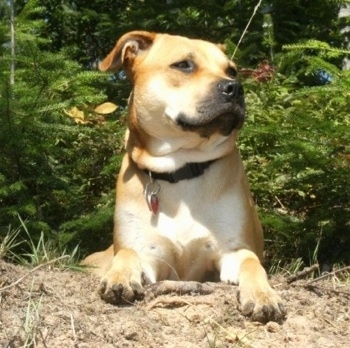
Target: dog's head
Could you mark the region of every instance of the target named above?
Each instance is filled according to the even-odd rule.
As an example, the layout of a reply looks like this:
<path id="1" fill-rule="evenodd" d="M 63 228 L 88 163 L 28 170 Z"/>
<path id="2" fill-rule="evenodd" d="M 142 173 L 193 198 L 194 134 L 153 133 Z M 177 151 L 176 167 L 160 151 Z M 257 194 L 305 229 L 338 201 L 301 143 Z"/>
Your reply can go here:
<path id="1" fill-rule="evenodd" d="M 225 55 L 223 46 L 200 40 L 194 40 L 183 37 L 139 31 L 135 31 L 126 34 L 120 38 L 111 52 L 99 65 L 101 71 L 115 71 L 122 67 L 134 85 L 131 107 L 135 108 L 132 122 L 134 126 L 141 127 L 147 134 L 157 137 L 165 136 L 170 137 L 185 132 L 195 133 L 202 138 L 208 138 L 215 134 L 226 136 L 242 126 L 244 119 L 244 95 L 242 85 L 236 80 L 237 70 L 235 64 Z"/>

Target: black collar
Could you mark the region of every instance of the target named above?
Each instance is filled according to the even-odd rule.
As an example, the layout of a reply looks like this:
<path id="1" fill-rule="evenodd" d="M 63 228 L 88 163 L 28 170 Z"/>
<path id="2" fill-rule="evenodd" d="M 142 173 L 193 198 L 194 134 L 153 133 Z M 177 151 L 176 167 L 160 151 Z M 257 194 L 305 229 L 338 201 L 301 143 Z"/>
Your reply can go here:
<path id="1" fill-rule="evenodd" d="M 160 173 L 154 172 L 148 170 L 144 170 L 145 173 L 149 175 L 156 180 L 162 180 L 167 181 L 170 183 L 176 183 L 182 180 L 190 179 L 195 178 L 203 174 L 206 169 L 215 161 L 213 160 L 205 162 L 197 163 L 188 163 L 184 165 L 184 166 L 173 172 Z"/>

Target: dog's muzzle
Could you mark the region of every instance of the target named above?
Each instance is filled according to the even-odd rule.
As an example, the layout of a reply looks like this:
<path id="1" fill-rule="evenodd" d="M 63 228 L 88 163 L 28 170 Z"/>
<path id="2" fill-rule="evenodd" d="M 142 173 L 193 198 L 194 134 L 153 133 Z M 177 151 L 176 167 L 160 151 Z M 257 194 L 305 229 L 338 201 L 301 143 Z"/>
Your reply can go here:
<path id="1" fill-rule="evenodd" d="M 230 79 L 219 80 L 210 90 L 213 92 L 206 98 L 198 103 L 195 117 L 191 117 L 183 113 L 180 114 L 177 119 L 177 123 L 183 130 L 197 132 L 203 137 L 208 137 L 217 132 L 226 136 L 230 134 L 235 129 L 241 128 L 243 124 L 245 116 L 244 91 L 242 86 L 238 81 Z"/>
<path id="2" fill-rule="evenodd" d="M 222 80 L 217 84 L 217 88 L 221 94 L 225 96 L 229 102 L 231 100 L 239 101 L 240 97 L 244 96 L 244 93 L 242 85 L 237 81 L 235 80 Z"/>

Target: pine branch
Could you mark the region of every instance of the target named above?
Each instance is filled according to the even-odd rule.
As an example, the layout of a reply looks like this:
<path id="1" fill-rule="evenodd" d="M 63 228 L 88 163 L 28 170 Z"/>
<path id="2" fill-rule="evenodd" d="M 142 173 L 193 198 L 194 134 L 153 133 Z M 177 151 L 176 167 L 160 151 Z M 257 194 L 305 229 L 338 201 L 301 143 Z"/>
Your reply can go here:
<path id="1" fill-rule="evenodd" d="M 348 55 L 350 54 L 350 50 L 346 49 L 343 49 L 332 47 L 327 43 L 322 41 L 314 40 L 309 40 L 304 43 L 291 44 L 287 45 L 283 45 L 282 49 L 284 50 L 291 51 L 296 51 L 315 50 L 329 52 L 337 54 L 335 55 L 337 56 Z"/>

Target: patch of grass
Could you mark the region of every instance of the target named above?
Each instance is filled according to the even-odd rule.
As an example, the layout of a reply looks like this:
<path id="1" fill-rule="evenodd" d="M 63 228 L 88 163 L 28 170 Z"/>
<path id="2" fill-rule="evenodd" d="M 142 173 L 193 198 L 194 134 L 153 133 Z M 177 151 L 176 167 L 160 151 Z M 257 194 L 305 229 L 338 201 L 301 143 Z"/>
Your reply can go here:
<path id="1" fill-rule="evenodd" d="M 305 263 L 301 257 L 296 259 L 292 260 L 288 263 L 284 261 L 280 260 L 276 263 L 272 264 L 267 273 L 276 275 L 279 274 L 286 275 L 291 276 L 289 275 L 294 275 L 301 271 L 306 267 Z M 321 239 L 319 239 L 312 253 L 309 257 L 309 264 L 310 266 L 314 265 L 318 265 L 318 257 L 320 242 Z M 318 271 L 314 271 L 307 276 L 312 279 L 320 275 Z"/>
<path id="2" fill-rule="evenodd" d="M 18 241 L 18 236 L 21 230 L 20 228 L 13 229 L 11 226 L 8 226 L 8 231 L 3 239 L 1 240 L 0 245 L 0 259 L 4 259 L 9 258 L 14 255 L 13 254 L 13 249 L 15 248 L 24 242 L 25 241 Z"/>
<path id="3" fill-rule="evenodd" d="M 337 264 L 333 265 L 333 270 L 329 274 L 333 275 L 330 277 L 334 283 L 343 283 L 350 284 L 350 268 L 349 264 L 348 266 L 341 264 Z M 324 275 L 328 274 L 326 273 L 322 274 Z"/>
<path id="4" fill-rule="evenodd" d="M 293 260 L 288 263 L 284 263 L 286 262 L 280 260 L 276 263 L 271 265 L 271 266 L 268 271 L 269 274 L 274 274 L 272 275 L 281 274 L 285 275 L 287 274 L 289 275 L 294 274 L 298 272 L 304 267 L 304 263 L 302 259 L 298 257 L 298 259 Z"/>
<path id="5" fill-rule="evenodd" d="M 206 334 L 206 338 L 208 343 L 208 348 L 215 348 L 226 347 L 228 343 L 230 347 L 235 348 L 252 348 L 253 346 L 249 336 L 252 332 L 247 332 L 244 330 L 239 330 L 231 328 L 223 328 L 220 324 L 216 323 L 218 326 L 216 331 L 212 333 Z"/>
<path id="6" fill-rule="evenodd" d="M 0 258 L 4 258 L 26 266 L 35 267 L 41 264 L 47 263 L 55 259 L 59 259 L 54 264 L 56 268 L 82 269 L 79 265 L 79 248 L 78 244 L 69 254 L 66 249 L 61 248 L 51 240 L 45 239 L 45 235 L 42 231 L 38 241 L 34 241 L 26 225 L 25 221 L 19 216 L 20 225 L 18 228 L 14 229 L 9 228 L 8 232 L 1 242 L 0 247 Z M 27 251 L 21 254 L 15 253 L 14 249 L 21 244 L 25 244 L 25 248 Z M 24 232 L 26 239 L 20 240 L 20 232 Z M 68 256 L 63 258 L 60 256 Z"/>
<path id="7" fill-rule="evenodd" d="M 213 348 L 229 347 L 236 348 L 253 348 L 253 335 L 255 328 L 251 330 L 246 328 L 243 329 L 237 322 L 237 317 L 241 316 L 241 314 L 236 306 L 229 305 L 223 313 L 223 315 L 217 318 L 210 316 L 210 317 L 205 313 L 202 314 L 207 318 L 204 322 L 209 324 L 210 329 L 206 328 L 206 338 L 208 345 L 208 347 Z"/>
<path id="8" fill-rule="evenodd" d="M 24 332 L 23 347 L 33 347 L 37 346 L 37 336 L 41 333 L 40 329 L 41 315 L 40 317 L 41 303 L 42 297 L 40 297 L 36 303 L 33 299 L 29 299 L 27 307 L 25 320 L 24 325 Z"/>

